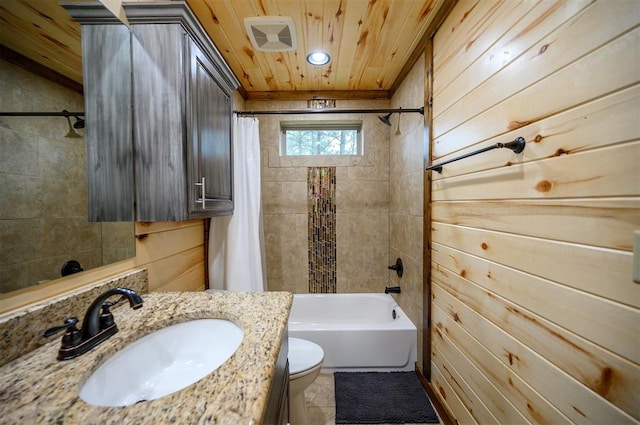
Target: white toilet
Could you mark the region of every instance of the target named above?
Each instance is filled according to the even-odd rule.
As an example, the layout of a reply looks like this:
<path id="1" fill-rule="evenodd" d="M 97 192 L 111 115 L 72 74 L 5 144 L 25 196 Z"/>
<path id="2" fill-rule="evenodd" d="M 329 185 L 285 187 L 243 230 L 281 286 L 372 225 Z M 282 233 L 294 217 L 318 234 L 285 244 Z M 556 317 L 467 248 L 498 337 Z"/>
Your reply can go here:
<path id="1" fill-rule="evenodd" d="M 289 351 L 288 355 L 290 379 L 289 380 L 289 420 L 291 425 L 307 425 L 304 390 L 312 383 L 313 383 L 319 374 L 324 357 L 324 351 L 319 345 L 307 340 L 292 337 L 288 339 L 289 347 Z"/>

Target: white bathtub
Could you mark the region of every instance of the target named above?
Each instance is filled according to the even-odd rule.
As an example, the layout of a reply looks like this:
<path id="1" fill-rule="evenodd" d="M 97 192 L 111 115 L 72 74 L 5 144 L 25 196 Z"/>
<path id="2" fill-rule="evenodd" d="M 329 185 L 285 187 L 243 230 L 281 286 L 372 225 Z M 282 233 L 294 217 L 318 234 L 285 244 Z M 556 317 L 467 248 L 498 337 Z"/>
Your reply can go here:
<path id="1" fill-rule="evenodd" d="M 322 371 L 328 373 L 339 371 L 414 371 L 417 357 L 417 329 L 391 296 L 386 294 L 295 294 L 288 324 L 289 336 L 310 340 L 321 346 L 325 353 Z"/>

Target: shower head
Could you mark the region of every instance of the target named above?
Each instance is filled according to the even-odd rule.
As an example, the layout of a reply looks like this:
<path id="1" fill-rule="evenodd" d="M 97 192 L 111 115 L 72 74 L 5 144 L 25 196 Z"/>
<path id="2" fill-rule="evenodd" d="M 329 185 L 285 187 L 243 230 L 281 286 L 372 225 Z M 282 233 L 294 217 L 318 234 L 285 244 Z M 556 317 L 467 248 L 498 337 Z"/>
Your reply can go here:
<path id="1" fill-rule="evenodd" d="M 386 115 L 382 116 L 378 116 L 378 117 L 385 125 L 390 126 L 391 126 L 390 117 L 392 114 L 393 113 L 389 113 Z"/>
<path id="2" fill-rule="evenodd" d="M 77 115 L 73 117 L 77 120 L 76 121 L 73 125 L 74 128 L 76 129 L 80 129 L 85 128 L 85 121 L 84 119 L 80 119 Z"/>

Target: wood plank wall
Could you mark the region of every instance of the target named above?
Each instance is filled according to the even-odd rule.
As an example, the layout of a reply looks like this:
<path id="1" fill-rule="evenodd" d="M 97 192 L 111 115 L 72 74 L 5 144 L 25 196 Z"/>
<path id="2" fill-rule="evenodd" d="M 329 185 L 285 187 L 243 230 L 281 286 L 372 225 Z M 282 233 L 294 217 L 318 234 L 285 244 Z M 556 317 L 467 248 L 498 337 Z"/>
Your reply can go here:
<path id="1" fill-rule="evenodd" d="M 136 223 L 136 262 L 148 268 L 149 280 L 149 292 L 164 291 L 201 291 L 205 289 L 204 220 L 193 220 L 184 222 L 172 222 Z"/>
<path id="2" fill-rule="evenodd" d="M 633 230 L 640 230 L 640 4 L 637 0 L 581 1 L 460 0 L 434 37 L 432 162 L 444 161 L 479 148 L 523 136 L 528 144 L 519 156 L 507 149 L 496 150 L 444 166 L 443 174 L 432 172 L 432 280 L 432 387 L 458 423 L 557 423 L 637 423 L 640 418 L 640 286 L 631 278 Z"/>

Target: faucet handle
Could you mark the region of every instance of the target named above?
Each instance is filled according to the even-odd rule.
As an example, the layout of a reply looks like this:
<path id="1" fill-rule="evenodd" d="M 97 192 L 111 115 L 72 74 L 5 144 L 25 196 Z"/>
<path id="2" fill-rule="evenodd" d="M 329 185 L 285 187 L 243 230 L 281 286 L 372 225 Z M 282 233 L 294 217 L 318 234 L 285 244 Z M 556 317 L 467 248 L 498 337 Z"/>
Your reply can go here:
<path id="1" fill-rule="evenodd" d="M 75 326 L 78 322 L 77 317 L 70 317 L 65 320 L 63 325 L 50 328 L 45 331 L 43 337 L 50 337 L 63 330 L 70 328 L 71 331 L 76 330 Z"/>
<path id="2" fill-rule="evenodd" d="M 107 301 L 102 304 L 101 309 L 102 309 L 99 317 L 99 321 L 100 329 L 103 330 L 115 324 L 113 315 L 110 310 L 110 306 L 111 307 L 120 302 L 122 298 L 115 302 Z"/>
<path id="3" fill-rule="evenodd" d="M 81 335 L 80 330 L 77 329 L 76 325 L 78 321 L 77 317 L 70 317 L 65 320 L 63 325 L 58 326 L 47 329 L 44 333 L 43 337 L 50 337 L 54 335 L 63 330 L 66 330 L 66 332 L 62 339 L 62 347 L 66 347 L 75 345 L 80 341 Z"/>

